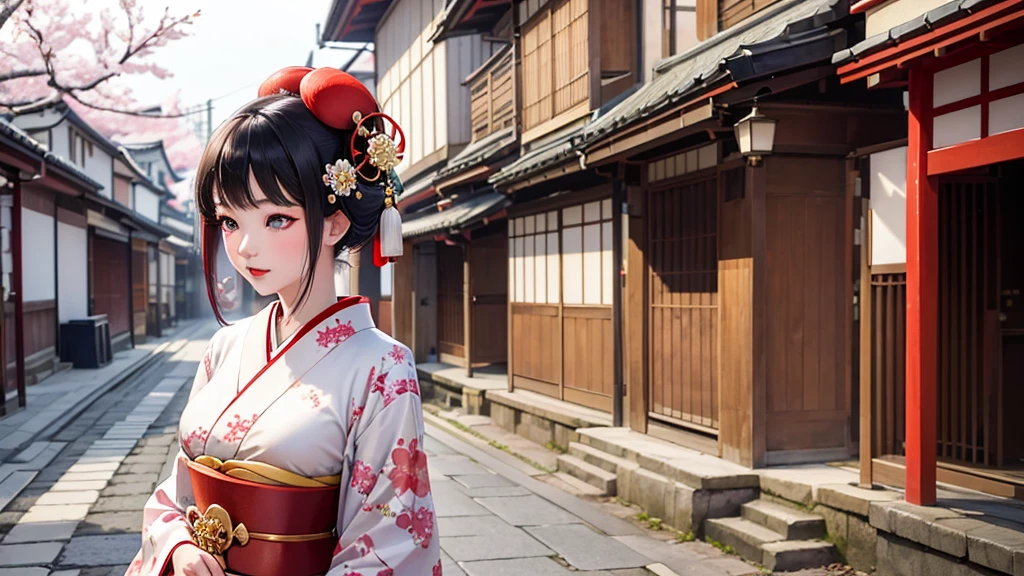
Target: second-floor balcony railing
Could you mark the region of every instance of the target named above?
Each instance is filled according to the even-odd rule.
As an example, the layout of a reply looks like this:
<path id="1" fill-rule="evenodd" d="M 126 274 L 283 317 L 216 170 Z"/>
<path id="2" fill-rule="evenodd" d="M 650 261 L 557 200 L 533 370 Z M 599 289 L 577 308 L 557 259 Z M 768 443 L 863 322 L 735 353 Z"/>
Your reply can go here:
<path id="1" fill-rule="evenodd" d="M 472 140 L 476 140 L 515 124 L 514 80 L 513 51 L 510 44 L 499 51 L 467 79 L 471 96 L 471 118 Z"/>

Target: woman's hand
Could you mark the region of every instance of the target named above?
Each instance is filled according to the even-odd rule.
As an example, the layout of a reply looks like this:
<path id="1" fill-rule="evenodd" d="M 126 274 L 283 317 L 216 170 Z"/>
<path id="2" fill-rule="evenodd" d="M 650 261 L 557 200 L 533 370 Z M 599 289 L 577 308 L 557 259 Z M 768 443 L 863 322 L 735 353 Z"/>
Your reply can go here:
<path id="1" fill-rule="evenodd" d="M 192 545 L 184 545 L 177 547 L 172 556 L 172 562 L 174 569 L 174 576 L 224 576 L 224 571 L 213 556 Z"/>

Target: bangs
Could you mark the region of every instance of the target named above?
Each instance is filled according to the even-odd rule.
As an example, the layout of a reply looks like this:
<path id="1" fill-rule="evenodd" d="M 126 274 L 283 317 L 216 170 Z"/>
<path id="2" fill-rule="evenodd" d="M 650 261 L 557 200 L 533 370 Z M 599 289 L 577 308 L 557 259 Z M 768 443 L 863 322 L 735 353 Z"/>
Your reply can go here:
<path id="1" fill-rule="evenodd" d="M 298 170 L 270 121 L 259 115 L 232 118 L 218 130 L 205 150 L 199 164 L 196 194 L 199 212 L 209 222 L 217 219 L 215 197 L 222 205 L 234 210 L 257 209 L 251 175 L 268 200 L 279 206 L 303 206 Z"/>

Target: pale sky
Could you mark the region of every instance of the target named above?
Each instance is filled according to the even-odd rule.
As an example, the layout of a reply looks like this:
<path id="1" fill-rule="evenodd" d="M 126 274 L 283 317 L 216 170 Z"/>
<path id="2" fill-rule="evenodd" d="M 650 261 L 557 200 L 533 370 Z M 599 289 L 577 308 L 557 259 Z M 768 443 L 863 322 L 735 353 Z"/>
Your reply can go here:
<path id="1" fill-rule="evenodd" d="M 150 58 L 173 73 L 173 78 L 158 80 L 150 76 L 129 77 L 124 80 L 132 89 L 140 103 L 160 104 L 171 91 L 180 89 L 182 105 L 189 106 L 202 103 L 214 97 L 213 123 L 215 127 L 235 110 L 254 98 L 259 84 L 273 72 L 286 66 L 305 64 L 310 51 L 317 49 L 315 24 L 324 22 L 332 0 L 140 0 L 150 18 L 158 16 L 168 4 L 176 14 L 201 9 L 203 13 L 191 27 L 191 37 L 175 41 L 155 52 Z M 314 61 L 315 66 L 338 65 L 345 60 L 346 52 L 324 49 L 318 53 Z"/>

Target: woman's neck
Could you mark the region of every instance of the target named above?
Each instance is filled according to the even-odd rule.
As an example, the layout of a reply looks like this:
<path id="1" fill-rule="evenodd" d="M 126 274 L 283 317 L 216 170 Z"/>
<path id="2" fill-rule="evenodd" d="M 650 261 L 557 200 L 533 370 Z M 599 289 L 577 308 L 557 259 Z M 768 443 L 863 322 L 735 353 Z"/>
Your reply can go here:
<path id="1" fill-rule="evenodd" d="M 333 275 L 334 271 L 334 258 L 325 258 L 321 253 L 310 289 L 304 302 L 298 305 L 298 299 L 302 289 L 302 283 L 301 278 L 291 290 L 278 292 L 278 296 L 281 303 L 281 319 L 276 323 L 278 342 L 282 343 L 303 325 L 312 319 L 322 311 L 337 302 L 337 298 Z"/>

